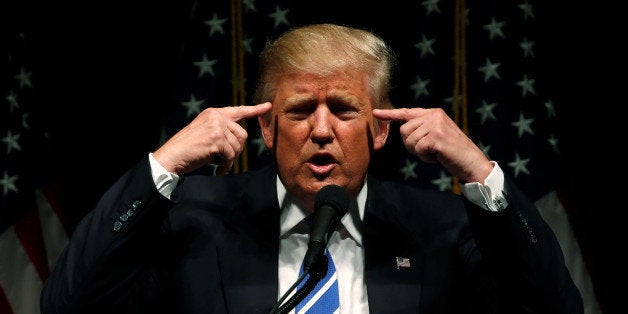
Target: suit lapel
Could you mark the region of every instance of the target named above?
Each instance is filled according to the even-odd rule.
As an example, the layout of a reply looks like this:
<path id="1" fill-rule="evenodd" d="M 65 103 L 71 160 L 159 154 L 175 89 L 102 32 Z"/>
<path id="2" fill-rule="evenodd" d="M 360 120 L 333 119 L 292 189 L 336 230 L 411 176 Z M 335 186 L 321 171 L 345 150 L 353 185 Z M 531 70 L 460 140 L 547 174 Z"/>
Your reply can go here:
<path id="1" fill-rule="evenodd" d="M 419 307 L 425 258 L 424 245 L 413 238 L 408 230 L 404 230 L 397 222 L 400 218 L 397 214 L 400 200 L 390 200 L 390 195 L 386 195 L 381 186 L 376 180 L 369 178 L 368 196 L 365 210 L 363 238 L 365 257 L 365 273 L 370 313 L 381 313 L 402 312 Z"/>
<path id="2" fill-rule="evenodd" d="M 251 177 L 243 187 L 231 215 L 226 219 L 226 223 L 239 234 L 237 243 L 225 243 L 218 247 L 218 262 L 223 281 L 228 311 L 236 313 L 247 312 L 268 312 L 274 305 L 278 296 L 278 284 L 277 271 L 279 247 L 279 206 L 277 201 L 275 171 L 270 167 Z M 370 313 L 393 312 L 419 308 L 421 289 L 425 259 L 424 245 L 411 236 L 410 231 L 403 229 L 400 224 L 396 224 L 399 200 L 389 200 L 389 195 L 382 190 L 378 181 L 369 178 L 369 189 L 364 218 L 363 239 L 365 254 L 365 273 Z"/>
<path id="3" fill-rule="evenodd" d="M 268 312 L 275 304 L 278 294 L 278 282 L 277 273 L 279 242 L 279 207 L 277 199 L 275 175 L 274 168 L 267 167 L 257 174 L 251 176 L 249 180 L 243 185 L 242 192 L 236 200 L 236 204 L 232 214 L 226 220 L 227 225 L 232 228 L 238 235 L 235 243 L 225 243 L 218 247 L 218 262 L 223 281 L 227 306 L 229 312 L 237 313 Z"/>

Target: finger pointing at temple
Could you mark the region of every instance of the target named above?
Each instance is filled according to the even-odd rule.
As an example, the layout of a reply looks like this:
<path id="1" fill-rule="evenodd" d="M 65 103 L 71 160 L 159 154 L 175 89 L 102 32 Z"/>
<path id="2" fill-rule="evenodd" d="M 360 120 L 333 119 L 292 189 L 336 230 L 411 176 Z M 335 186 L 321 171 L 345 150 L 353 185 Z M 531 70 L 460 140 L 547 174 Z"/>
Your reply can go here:
<path id="1" fill-rule="evenodd" d="M 421 116 L 426 109 L 420 108 L 400 108 L 398 109 L 373 109 L 373 117 L 383 120 L 406 121 Z"/>
<path id="2" fill-rule="evenodd" d="M 244 119 L 252 118 L 257 117 L 266 113 L 272 108 L 271 102 L 267 102 L 253 106 L 240 106 L 224 107 L 223 114 L 228 117 L 233 121 L 238 121 Z"/>

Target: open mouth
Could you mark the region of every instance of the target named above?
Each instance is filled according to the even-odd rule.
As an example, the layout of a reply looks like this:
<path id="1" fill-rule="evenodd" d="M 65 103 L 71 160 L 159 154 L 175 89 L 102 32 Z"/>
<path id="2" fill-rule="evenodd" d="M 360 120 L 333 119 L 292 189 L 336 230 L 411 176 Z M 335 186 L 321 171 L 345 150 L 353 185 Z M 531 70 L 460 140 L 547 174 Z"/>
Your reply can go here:
<path id="1" fill-rule="evenodd" d="M 330 155 L 324 154 L 322 155 L 317 155 L 310 159 L 310 162 L 315 165 L 318 166 L 322 166 L 327 165 L 331 163 L 334 163 L 334 160 L 332 156 Z"/>
<path id="2" fill-rule="evenodd" d="M 333 169 L 335 167 L 336 163 L 335 159 L 329 154 L 317 154 L 311 158 L 308 162 L 308 166 L 313 173 L 318 176 L 322 175 L 326 175 L 330 173 Z"/>

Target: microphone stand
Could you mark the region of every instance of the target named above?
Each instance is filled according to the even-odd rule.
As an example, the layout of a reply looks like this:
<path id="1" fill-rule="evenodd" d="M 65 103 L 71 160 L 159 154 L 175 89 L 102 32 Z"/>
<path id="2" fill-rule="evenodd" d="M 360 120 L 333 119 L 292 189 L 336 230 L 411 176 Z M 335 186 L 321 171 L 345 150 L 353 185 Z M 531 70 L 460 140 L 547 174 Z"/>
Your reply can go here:
<path id="1" fill-rule="evenodd" d="M 328 265 L 327 256 L 321 254 L 311 269 L 307 270 L 304 269 L 303 273 L 284 295 L 276 304 L 270 312 L 272 314 L 284 314 L 289 312 L 311 292 L 319 281 L 325 276 L 328 270 Z M 298 290 L 295 293 L 285 304 L 281 305 L 285 299 L 298 285 L 306 276 L 308 274 L 310 274 L 309 278 L 303 286 Z"/>

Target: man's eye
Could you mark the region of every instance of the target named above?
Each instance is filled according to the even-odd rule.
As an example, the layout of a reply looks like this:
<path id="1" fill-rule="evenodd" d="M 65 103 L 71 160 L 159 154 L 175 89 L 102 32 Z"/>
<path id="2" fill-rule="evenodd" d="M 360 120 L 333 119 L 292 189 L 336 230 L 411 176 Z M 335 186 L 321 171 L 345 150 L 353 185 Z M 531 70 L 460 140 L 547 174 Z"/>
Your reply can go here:
<path id="1" fill-rule="evenodd" d="M 331 111 L 337 116 L 341 118 L 350 118 L 357 114 L 358 112 L 357 108 L 351 106 L 343 105 L 335 105 L 334 107 L 333 105 Z"/>
<path id="2" fill-rule="evenodd" d="M 348 106 L 337 106 L 333 111 L 338 113 L 347 112 L 355 111 L 354 109 Z"/>
<path id="3" fill-rule="evenodd" d="M 290 108 L 287 112 L 287 114 L 291 117 L 295 119 L 304 119 L 306 118 L 312 113 L 313 109 L 309 106 L 297 106 Z"/>

